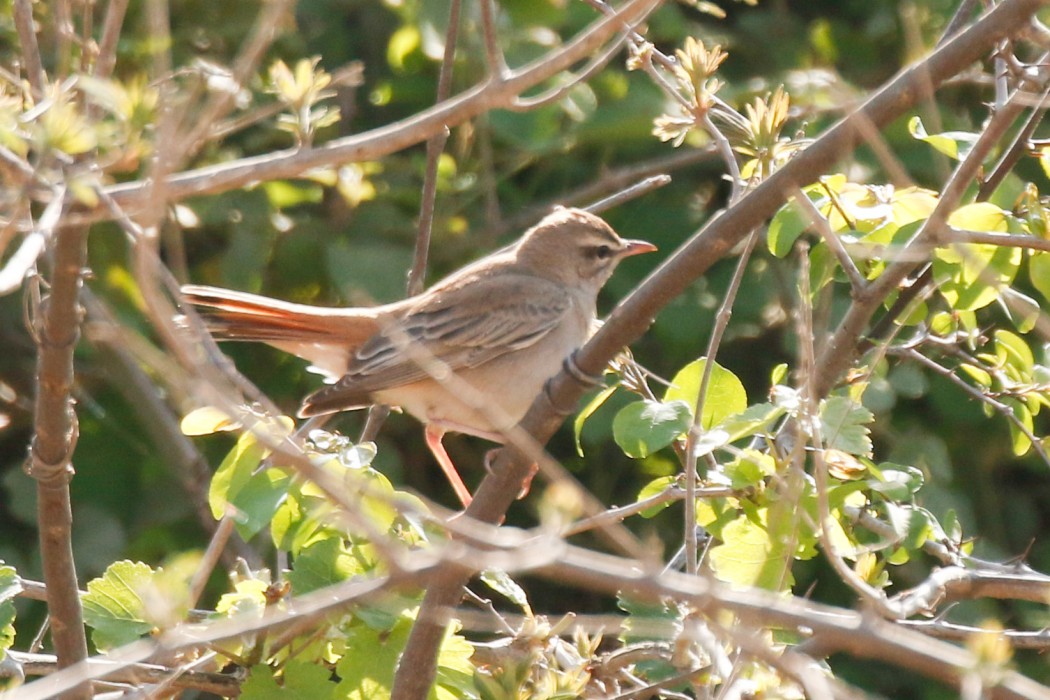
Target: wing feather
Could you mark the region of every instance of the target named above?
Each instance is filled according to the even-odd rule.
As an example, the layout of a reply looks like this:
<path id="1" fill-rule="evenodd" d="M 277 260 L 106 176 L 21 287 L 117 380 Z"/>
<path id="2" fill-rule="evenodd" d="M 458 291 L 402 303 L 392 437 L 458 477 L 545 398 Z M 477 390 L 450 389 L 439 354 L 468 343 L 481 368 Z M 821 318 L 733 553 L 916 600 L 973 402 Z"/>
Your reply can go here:
<path id="1" fill-rule="evenodd" d="M 371 392 L 407 384 L 429 377 L 427 364 L 435 358 L 453 371 L 476 367 L 508 353 L 532 346 L 557 327 L 571 307 L 571 301 L 558 284 L 533 276 L 503 274 L 498 280 L 482 279 L 472 284 L 421 300 L 420 304 L 406 309 L 405 314 L 385 321 L 385 326 L 351 356 L 347 372 L 339 381 L 308 396 L 300 413 L 307 415 L 330 412 L 366 403 Z"/>

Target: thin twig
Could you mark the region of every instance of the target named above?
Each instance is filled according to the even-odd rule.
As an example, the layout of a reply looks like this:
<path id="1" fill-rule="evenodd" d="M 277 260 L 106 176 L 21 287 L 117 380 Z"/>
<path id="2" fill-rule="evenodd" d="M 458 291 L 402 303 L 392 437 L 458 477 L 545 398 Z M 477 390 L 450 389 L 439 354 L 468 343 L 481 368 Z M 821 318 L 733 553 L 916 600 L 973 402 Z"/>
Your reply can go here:
<path id="1" fill-rule="evenodd" d="M 101 39 L 99 43 L 98 55 L 94 67 L 94 74 L 96 78 L 105 79 L 111 75 L 116 63 L 118 43 L 129 0 L 109 0 L 103 24 Z"/>
<path id="2" fill-rule="evenodd" d="M 270 0 L 263 4 L 246 41 L 240 49 L 233 63 L 230 76 L 234 89 L 213 92 L 206 103 L 190 115 L 188 128 L 179 141 L 183 144 L 182 157 L 187 158 L 197 153 L 205 143 L 216 122 L 224 117 L 236 104 L 236 90 L 249 82 L 267 50 L 275 39 L 284 19 L 290 10 L 293 0 Z"/>
<path id="3" fill-rule="evenodd" d="M 819 525 L 818 534 L 823 553 L 840 579 L 859 595 L 864 602 L 870 605 L 883 616 L 897 619 L 896 611 L 887 604 L 885 594 L 864 581 L 854 570 L 847 565 L 836 548 L 832 538 L 836 525 L 830 509 L 829 496 L 828 467 L 825 457 L 826 446 L 818 408 L 822 395 L 816 393 L 814 381 L 817 375 L 812 314 L 809 260 L 808 255 L 802 254 L 799 272 L 800 300 L 798 318 L 798 336 L 800 340 L 801 364 L 804 379 L 802 411 L 800 422 L 808 433 L 813 451 L 815 486 L 817 497 Z"/>
<path id="4" fill-rule="evenodd" d="M 13 7 L 14 20 L 22 49 L 21 54 L 27 79 L 31 87 L 38 96 L 43 96 L 46 82 L 46 75 L 43 68 L 36 34 L 32 8 L 32 0 L 13 0 Z"/>
<path id="5" fill-rule="evenodd" d="M 1039 103 L 1034 106 L 1025 123 L 1015 136 L 1012 142 L 1002 155 L 989 174 L 981 183 L 975 201 L 985 201 L 991 196 L 1024 154 L 1030 145 L 1029 141 L 1037 128 L 1041 123 L 1047 110 L 1045 93 Z"/>
<path id="6" fill-rule="evenodd" d="M 1046 464 L 1050 467 L 1050 455 L 1046 451 L 1040 439 L 1017 417 L 1009 406 L 987 395 L 958 377 L 954 371 L 944 367 L 912 348 L 907 348 L 898 353 L 891 349 L 891 353 L 901 355 L 929 369 L 938 375 L 947 379 L 973 398 L 987 405 L 1005 418 L 1022 434 L 1030 441 L 1032 448 Z"/>
<path id="7" fill-rule="evenodd" d="M 614 16 L 598 20 L 556 51 L 509 73 L 505 80 L 480 84 L 408 119 L 363 133 L 334 140 L 313 148 L 300 148 L 269 153 L 171 175 L 166 181 L 168 201 L 176 201 L 195 195 L 224 192 L 256 181 L 297 176 L 311 169 L 343 163 L 377 159 L 423 141 L 444 129 L 464 122 L 490 110 L 506 106 L 520 94 L 597 51 L 614 35 L 623 21 L 635 22 L 651 13 L 662 0 L 628 0 Z M 106 187 L 106 191 L 121 208 L 134 210 L 148 203 L 151 190 L 150 183 L 141 181 Z M 96 219 L 105 213 L 105 207 L 101 207 L 92 214 Z"/>
<path id="8" fill-rule="evenodd" d="M 965 230 L 947 226 L 947 243 L 984 244 L 1002 247 L 1013 247 L 1031 250 L 1046 251 L 1050 252 L 1050 240 L 1040 238 L 1030 235 L 1024 235 Z"/>
<path id="9" fill-rule="evenodd" d="M 567 537 L 593 529 L 602 524 L 610 522 L 622 521 L 629 517 L 655 507 L 683 499 L 686 492 L 679 486 L 673 485 L 654 495 L 636 502 L 624 506 L 610 508 L 602 513 L 579 520 L 567 528 L 561 531 L 562 536 Z M 696 489 L 696 498 L 712 498 L 732 496 L 735 492 L 727 487 L 706 487 Z"/>
<path id="10" fill-rule="evenodd" d="M 671 182 L 671 176 L 664 174 L 659 174 L 647 178 L 616 193 L 591 204 L 581 207 L 585 210 L 596 214 L 615 207 L 644 195 Z"/>
<path id="11" fill-rule="evenodd" d="M 869 320 L 885 299 L 915 267 L 915 263 L 906 258 L 889 265 L 878 278 L 867 285 L 864 294 L 855 298 L 836 330 L 824 348 L 817 363 L 818 380 L 816 387 L 818 395 L 824 395 L 839 378 L 855 357 L 859 341 Z M 943 189 L 934 210 L 921 226 L 906 247 L 927 245 L 944 226 L 949 214 L 956 209 L 967 188 L 974 179 L 988 153 L 1012 125 L 1024 107 L 1016 97 L 1022 92 L 1018 90 L 1004 108 L 995 113 L 967 156 L 958 165 Z M 944 46 L 947 48 L 971 33 L 972 28 Z"/>
<path id="12" fill-rule="evenodd" d="M 818 233 L 835 255 L 840 265 L 846 274 L 853 296 L 862 295 L 867 284 L 850 256 L 838 235 L 831 228 L 827 220 L 800 188 L 795 191 L 794 199 L 795 205 L 801 208 L 813 227 L 817 229 Z"/>
<path id="13" fill-rule="evenodd" d="M 495 9 L 491 0 L 479 0 L 482 32 L 485 49 L 486 62 L 489 76 L 497 81 L 505 79 L 507 67 L 499 40 L 496 26 Z"/>

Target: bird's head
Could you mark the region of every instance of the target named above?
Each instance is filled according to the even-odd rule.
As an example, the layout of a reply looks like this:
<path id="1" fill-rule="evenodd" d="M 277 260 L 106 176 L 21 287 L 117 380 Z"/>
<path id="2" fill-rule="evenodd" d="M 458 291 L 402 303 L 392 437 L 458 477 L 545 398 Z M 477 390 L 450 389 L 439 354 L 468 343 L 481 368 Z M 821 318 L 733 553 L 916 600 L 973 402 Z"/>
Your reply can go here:
<path id="1" fill-rule="evenodd" d="M 583 210 L 572 208 L 558 208 L 524 234 L 517 246 L 517 259 L 540 275 L 570 286 L 578 284 L 586 290 L 596 293 L 611 276 L 617 264 L 626 257 L 656 250 L 654 245 L 645 241 L 621 238 L 604 220 Z"/>

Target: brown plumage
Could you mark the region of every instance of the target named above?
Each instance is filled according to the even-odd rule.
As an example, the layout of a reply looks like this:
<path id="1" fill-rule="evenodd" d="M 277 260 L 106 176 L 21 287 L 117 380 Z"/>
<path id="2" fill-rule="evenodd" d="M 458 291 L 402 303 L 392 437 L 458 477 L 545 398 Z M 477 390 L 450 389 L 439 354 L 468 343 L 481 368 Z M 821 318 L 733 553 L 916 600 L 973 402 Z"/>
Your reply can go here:
<path id="1" fill-rule="evenodd" d="M 426 424 L 427 442 L 465 506 L 471 498 L 440 442 L 445 431 L 462 432 L 501 442 L 503 433 L 521 419 L 548 379 L 558 372 L 564 359 L 587 339 L 595 319 L 597 294 L 622 258 L 656 249 L 650 243 L 622 239 L 603 220 L 580 209 L 558 209 L 524 234 L 516 243 L 466 266 L 415 297 L 377 307 L 338 309 L 294 304 L 250 294 L 211 287 L 184 286 L 185 300 L 198 307 L 217 339 L 262 341 L 308 360 L 336 381 L 305 398 L 299 416 L 319 415 L 380 403 L 399 406 Z"/>

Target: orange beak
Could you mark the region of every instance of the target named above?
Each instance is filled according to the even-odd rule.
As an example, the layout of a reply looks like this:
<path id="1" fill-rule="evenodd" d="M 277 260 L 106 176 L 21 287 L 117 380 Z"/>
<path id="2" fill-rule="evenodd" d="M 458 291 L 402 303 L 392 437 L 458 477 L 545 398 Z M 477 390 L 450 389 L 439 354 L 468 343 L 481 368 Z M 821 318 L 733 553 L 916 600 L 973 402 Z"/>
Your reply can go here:
<path id="1" fill-rule="evenodd" d="M 627 257 L 640 254 L 656 251 L 657 247 L 651 243 L 641 240 L 626 240 L 626 246 L 621 253 L 621 257 Z"/>

